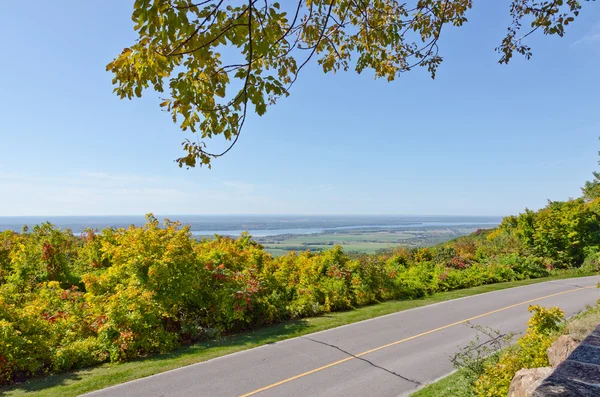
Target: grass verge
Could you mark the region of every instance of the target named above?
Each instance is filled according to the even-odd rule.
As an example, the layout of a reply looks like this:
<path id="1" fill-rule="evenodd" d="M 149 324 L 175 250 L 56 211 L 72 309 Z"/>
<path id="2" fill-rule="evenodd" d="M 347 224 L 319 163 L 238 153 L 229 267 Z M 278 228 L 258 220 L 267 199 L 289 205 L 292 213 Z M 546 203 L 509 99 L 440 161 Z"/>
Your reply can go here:
<path id="1" fill-rule="evenodd" d="M 470 383 L 464 375 L 459 371 L 456 371 L 451 374 L 437 381 L 432 383 L 410 395 L 410 397 L 474 397 L 475 395 L 472 391 Z"/>
<path id="2" fill-rule="evenodd" d="M 485 285 L 466 289 L 438 293 L 421 299 L 389 301 L 344 312 L 331 313 L 323 316 L 291 321 L 192 345 L 167 354 L 157 355 L 121 364 L 107 364 L 63 374 L 33 379 L 23 383 L 0 389 L 0 395 L 9 396 L 25 396 L 48 397 L 53 396 L 70 397 L 159 373 L 259 346 L 388 314 L 450 300 L 508 288 L 533 284 L 554 280 L 590 276 L 595 274 L 575 274 L 571 273 L 543 278 Z M 435 393 L 418 395 L 419 397 L 444 395 Z M 452 375 L 439 382 L 452 382 Z M 446 394 L 450 396 L 462 396 L 459 394 Z"/>

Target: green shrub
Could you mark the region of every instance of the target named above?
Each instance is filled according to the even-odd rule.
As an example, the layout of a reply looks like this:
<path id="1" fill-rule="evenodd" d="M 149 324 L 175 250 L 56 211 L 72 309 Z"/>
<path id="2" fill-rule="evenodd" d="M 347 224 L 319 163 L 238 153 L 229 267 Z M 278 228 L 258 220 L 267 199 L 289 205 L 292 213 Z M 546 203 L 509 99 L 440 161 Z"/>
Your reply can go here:
<path id="1" fill-rule="evenodd" d="M 600 271 L 600 249 L 595 246 L 587 247 L 585 251 L 585 257 L 583 265 L 579 268 L 580 272 L 585 274 L 592 273 Z"/>
<path id="2" fill-rule="evenodd" d="M 78 340 L 57 348 L 54 354 L 53 361 L 53 371 L 60 372 L 68 370 L 83 368 L 104 362 L 108 357 L 108 352 L 104 350 L 102 345 L 98 339 L 94 337 Z"/>
<path id="3" fill-rule="evenodd" d="M 395 286 L 399 297 L 408 298 L 419 298 L 439 291 L 439 280 L 440 268 L 432 262 L 421 262 L 398 272 L 395 281 Z"/>
<path id="4" fill-rule="evenodd" d="M 500 352 L 510 344 L 515 334 L 513 333 L 504 334 L 497 330 L 479 325 L 472 325 L 468 323 L 467 325 L 475 331 L 475 337 L 468 345 L 461 349 L 450 358 L 453 365 L 465 379 L 469 383 L 469 387 L 472 388 L 477 380 L 484 375 L 489 367 L 498 363 Z"/>
<path id="5" fill-rule="evenodd" d="M 6 384 L 16 380 L 22 380 L 28 377 L 39 375 L 46 372 L 52 361 L 51 351 L 46 342 L 45 336 L 47 330 L 40 321 L 33 318 L 22 317 L 14 320 L 18 321 L 10 321 L 6 319 L 0 319 L 0 383 Z"/>

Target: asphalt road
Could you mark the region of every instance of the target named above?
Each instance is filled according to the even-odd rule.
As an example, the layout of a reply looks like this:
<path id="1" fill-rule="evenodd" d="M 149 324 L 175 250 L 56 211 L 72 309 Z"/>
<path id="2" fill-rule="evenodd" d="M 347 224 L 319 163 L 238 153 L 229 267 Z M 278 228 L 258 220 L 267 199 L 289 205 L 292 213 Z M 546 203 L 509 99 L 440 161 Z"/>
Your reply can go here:
<path id="1" fill-rule="evenodd" d="M 529 314 L 527 309 L 530 304 L 561 307 L 569 317 L 600 299 L 600 291 L 594 287 L 600 280 L 598 276 L 581 278 L 553 281 L 483 294 L 409 310 L 252 349 L 90 393 L 85 396 L 161 397 L 190 396 L 228 397 L 253 396 L 308 396 L 381 397 L 406 395 L 420 387 L 450 373 L 453 369 L 448 357 L 473 339 L 475 333 L 466 323 L 485 325 L 499 330 L 520 332 L 524 331 Z"/>

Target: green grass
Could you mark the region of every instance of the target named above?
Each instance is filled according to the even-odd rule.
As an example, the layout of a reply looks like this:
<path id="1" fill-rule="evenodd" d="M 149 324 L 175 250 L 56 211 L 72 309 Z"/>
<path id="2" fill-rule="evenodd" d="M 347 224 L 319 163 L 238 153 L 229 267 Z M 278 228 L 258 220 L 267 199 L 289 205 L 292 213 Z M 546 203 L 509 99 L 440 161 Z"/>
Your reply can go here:
<path id="1" fill-rule="evenodd" d="M 313 235 L 294 237 L 282 241 L 283 244 L 296 245 L 316 243 L 326 244 L 330 242 L 336 243 L 341 242 L 396 242 L 414 237 L 415 233 L 405 232 L 387 232 L 375 233 L 371 232 L 363 233 L 355 232 L 357 233 L 333 233 L 318 235 Z"/>
<path id="2" fill-rule="evenodd" d="M 289 251 L 284 249 L 278 248 L 265 247 L 265 250 L 274 257 L 279 257 L 287 254 Z"/>
<path id="3" fill-rule="evenodd" d="M 8 396 L 37 396 L 41 397 L 58 396 L 65 397 L 74 396 L 113 385 L 151 375 L 259 346 L 384 315 L 453 299 L 519 286 L 528 285 L 551 280 L 562 279 L 589 275 L 571 273 L 540 279 L 519 281 L 486 285 L 467 289 L 438 293 L 422 299 L 389 301 L 344 312 L 333 313 L 318 317 L 286 322 L 248 332 L 232 335 L 182 348 L 169 354 L 155 355 L 143 359 L 121 364 L 107 364 L 83 370 L 35 379 L 0 390 L 0 394 Z"/>
<path id="4" fill-rule="evenodd" d="M 379 250 L 407 246 L 421 245 L 426 246 L 457 237 L 457 234 L 467 234 L 476 230 L 471 228 L 450 230 L 442 228 L 430 230 L 398 231 L 366 231 L 356 230 L 331 233 L 285 237 L 281 240 L 267 237 L 258 239 L 264 246 L 266 250 L 274 256 L 280 256 L 292 251 L 302 252 L 308 249 L 312 251 L 329 250 L 335 245 L 341 245 L 345 252 L 373 254 Z"/>
<path id="5" fill-rule="evenodd" d="M 460 371 L 457 371 L 425 387 L 410 395 L 410 397 L 473 397 L 475 396 L 467 379 Z"/>
<path id="6" fill-rule="evenodd" d="M 380 249 L 384 249 L 396 247 L 404 245 L 404 244 L 396 242 L 397 243 L 375 242 L 346 242 L 338 241 L 335 245 L 341 245 L 345 252 L 357 252 L 369 254 L 374 254 Z M 315 244 L 311 243 L 310 245 L 290 244 L 286 243 L 276 244 L 264 244 L 265 249 L 273 255 L 281 255 L 293 250 L 300 251 L 304 251 L 308 249 L 313 250 L 328 250 L 332 248 L 332 245 Z"/>

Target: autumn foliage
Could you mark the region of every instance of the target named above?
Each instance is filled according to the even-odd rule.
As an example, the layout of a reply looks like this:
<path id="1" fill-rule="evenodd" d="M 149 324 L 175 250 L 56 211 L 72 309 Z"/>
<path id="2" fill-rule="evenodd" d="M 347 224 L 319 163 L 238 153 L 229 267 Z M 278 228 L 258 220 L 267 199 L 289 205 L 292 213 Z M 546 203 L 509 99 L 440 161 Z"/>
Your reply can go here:
<path id="1" fill-rule="evenodd" d="M 483 231 L 431 248 L 401 249 L 393 253 L 352 257 L 344 253 L 340 246 L 319 254 L 304 252 L 274 258 L 245 233 L 236 239 L 220 237 L 198 241 L 193 238 L 188 227 L 168 221 L 162 226 L 151 214 L 145 226 L 120 229 L 89 230 L 79 235 L 44 224 L 20 233 L 10 231 L 0 232 L 0 384 L 7 384 L 30 377 L 85 367 L 104 362 L 120 362 L 154 353 L 167 352 L 179 346 L 208 338 L 291 319 L 350 309 L 390 299 L 411 299 L 438 292 L 499 282 L 546 276 L 558 270 L 582 266 L 587 272 L 596 270 L 600 261 L 597 248 L 600 243 L 597 201 L 572 200 L 564 203 L 551 203 L 543 210 L 506 218 L 498 229 Z"/>

